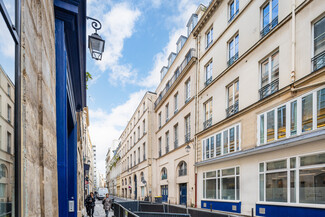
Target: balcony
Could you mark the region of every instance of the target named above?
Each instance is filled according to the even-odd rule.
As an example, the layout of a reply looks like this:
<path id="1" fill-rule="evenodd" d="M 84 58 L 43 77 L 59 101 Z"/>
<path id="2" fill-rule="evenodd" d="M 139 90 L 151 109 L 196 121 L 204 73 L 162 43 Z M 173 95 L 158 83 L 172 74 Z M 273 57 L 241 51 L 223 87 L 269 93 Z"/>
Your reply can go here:
<path id="1" fill-rule="evenodd" d="M 318 70 L 324 67 L 325 65 L 325 49 L 324 51 L 320 53 L 311 59 L 312 62 L 313 72 Z"/>
<path id="2" fill-rule="evenodd" d="M 178 140 L 177 138 L 174 142 L 174 147 L 177 148 L 178 146 Z"/>
<path id="3" fill-rule="evenodd" d="M 188 143 L 190 140 L 190 133 L 186 133 L 185 136 L 185 143 Z"/>
<path id="4" fill-rule="evenodd" d="M 165 147 L 166 155 L 169 151 L 169 145 L 166 145 L 166 149 Z"/>
<path id="5" fill-rule="evenodd" d="M 212 76 L 206 80 L 204 84 L 205 84 L 205 87 L 209 85 L 212 81 Z"/>
<path id="6" fill-rule="evenodd" d="M 230 18 L 228 22 L 229 24 L 239 12 L 239 9 L 237 10 L 236 11 Z"/>
<path id="7" fill-rule="evenodd" d="M 279 78 L 276 79 L 270 83 L 266 85 L 259 90 L 260 98 L 261 99 L 262 99 L 278 91 L 279 87 Z"/>
<path id="8" fill-rule="evenodd" d="M 182 176 L 186 176 L 187 174 L 187 169 L 179 169 L 178 172 L 179 170 L 179 174 L 177 175 Z"/>
<path id="9" fill-rule="evenodd" d="M 232 65 L 238 58 L 238 52 L 230 58 L 227 63 L 228 63 L 228 67 Z"/>
<path id="10" fill-rule="evenodd" d="M 162 180 L 166 180 L 167 178 L 167 174 L 162 174 L 161 179 Z"/>
<path id="11" fill-rule="evenodd" d="M 234 104 L 230 106 L 226 109 L 226 113 L 227 117 L 229 117 L 234 114 L 238 112 L 239 108 L 239 100 L 237 100 Z"/>
<path id="12" fill-rule="evenodd" d="M 209 128 L 212 124 L 212 117 L 209 118 L 209 119 L 203 122 L 203 128 L 205 129 Z"/>
<path id="13" fill-rule="evenodd" d="M 196 57 L 195 49 L 191 48 L 187 54 L 186 54 L 185 58 L 181 64 L 174 73 L 173 77 L 168 81 L 165 87 L 159 94 L 157 99 L 154 104 L 155 108 L 158 106 L 158 105 L 162 100 L 168 91 L 173 85 L 177 79 L 182 73 L 186 67 L 189 63 L 192 58 Z"/>
<path id="14" fill-rule="evenodd" d="M 178 111 L 178 109 L 175 109 L 174 113 L 175 115 Z"/>
<path id="15" fill-rule="evenodd" d="M 185 100 L 185 104 L 186 104 L 190 101 L 191 97 L 189 97 Z"/>
<path id="16" fill-rule="evenodd" d="M 260 34 L 262 38 L 270 32 L 278 23 L 278 16 L 274 18 L 271 23 L 268 24 L 264 27 L 260 33 Z"/>

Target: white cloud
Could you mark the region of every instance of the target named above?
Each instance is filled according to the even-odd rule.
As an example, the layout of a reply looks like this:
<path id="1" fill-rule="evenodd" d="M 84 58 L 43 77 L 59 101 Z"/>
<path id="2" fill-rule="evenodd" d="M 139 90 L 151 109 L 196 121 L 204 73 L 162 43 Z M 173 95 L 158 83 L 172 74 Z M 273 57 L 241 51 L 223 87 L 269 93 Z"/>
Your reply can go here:
<path id="1" fill-rule="evenodd" d="M 176 15 L 170 16 L 166 22 L 168 26 L 172 26 L 169 36 L 169 40 L 161 52 L 157 53 L 154 58 L 154 63 L 152 69 L 148 74 L 148 76 L 142 79 L 139 84 L 147 88 L 156 88 L 160 81 L 160 71 L 162 67 L 167 65 L 167 59 L 170 53 L 176 51 L 176 43 L 180 35 L 187 36 L 187 32 L 186 25 L 190 17 L 196 10 L 200 3 L 196 0 L 180 0 L 177 5 L 177 11 Z M 204 0 L 200 2 L 207 5 L 208 0 Z"/>
<path id="2" fill-rule="evenodd" d="M 126 39 L 131 37 L 135 30 L 135 23 L 139 18 L 141 14 L 140 10 L 132 7 L 129 3 L 125 2 L 114 4 L 112 4 L 109 2 L 92 0 L 89 4 L 90 11 L 97 14 L 93 15 L 102 22 L 102 29 L 98 32 L 105 40 L 105 50 L 101 61 L 96 62 L 102 72 L 109 70 L 109 80 L 113 83 L 133 83 L 136 78 L 136 71 L 132 69 L 132 66 L 127 64 L 125 66 L 118 61 L 124 56 L 122 54 L 124 43 Z M 105 7 L 107 10 L 108 5 L 112 6 L 109 11 L 105 13 Z M 90 34 L 93 30 L 89 29 Z M 104 2 L 107 4 L 102 4 Z"/>
<path id="3" fill-rule="evenodd" d="M 144 89 L 139 91 L 131 94 L 128 99 L 124 104 L 119 105 L 114 108 L 108 113 L 102 109 L 90 110 L 89 114 L 90 118 L 90 125 L 89 129 L 92 142 L 97 148 L 97 167 L 99 172 L 105 174 L 105 159 L 107 151 L 111 144 L 114 139 L 118 139 L 126 125 L 129 120 L 133 114 L 136 108 L 140 102 L 146 91 Z"/>

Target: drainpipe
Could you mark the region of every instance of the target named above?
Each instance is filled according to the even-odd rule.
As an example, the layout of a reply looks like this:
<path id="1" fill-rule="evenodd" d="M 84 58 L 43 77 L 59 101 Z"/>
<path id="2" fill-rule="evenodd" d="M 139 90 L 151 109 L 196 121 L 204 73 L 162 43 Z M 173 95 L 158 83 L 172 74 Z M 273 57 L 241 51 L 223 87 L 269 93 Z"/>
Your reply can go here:
<path id="1" fill-rule="evenodd" d="M 199 115 L 198 116 L 199 111 L 198 100 L 199 82 L 199 78 L 198 74 L 199 74 L 200 63 L 199 58 L 200 60 L 200 41 L 201 35 L 199 34 L 196 39 L 196 50 L 197 54 L 196 73 L 196 85 L 195 104 L 195 134 L 194 143 L 193 147 L 195 152 L 195 163 L 196 163 L 198 158 L 197 155 L 197 137 L 196 135 L 198 131 Z M 195 208 L 197 208 L 197 167 L 195 167 Z"/>
<path id="2" fill-rule="evenodd" d="M 291 41 L 291 55 L 292 53 L 291 60 L 291 78 L 292 86 L 294 89 L 294 83 L 296 78 L 295 69 L 295 63 L 296 55 L 295 57 L 296 47 L 296 29 L 295 31 L 296 25 L 295 10 L 296 6 L 295 4 L 295 0 L 290 1 L 292 2 L 291 8 L 292 10 L 292 26 L 291 31 L 292 29 L 291 36 L 292 36 Z"/>

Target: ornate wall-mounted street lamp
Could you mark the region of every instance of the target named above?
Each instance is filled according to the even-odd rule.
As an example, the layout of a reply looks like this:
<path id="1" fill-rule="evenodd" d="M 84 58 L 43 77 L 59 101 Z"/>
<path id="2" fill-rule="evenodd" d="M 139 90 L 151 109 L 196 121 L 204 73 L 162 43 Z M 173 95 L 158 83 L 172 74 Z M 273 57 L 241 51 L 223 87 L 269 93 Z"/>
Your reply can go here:
<path id="1" fill-rule="evenodd" d="M 89 17 L 86 18 L 92 20 L 91 26 L 95 29 L 95 33 L 92 34 L 88 36 L 88 47 L 90 51 L 92 58 L 96 60 L 101 60 L 102 58 L 102 53 L 104 52 L 105 40 L 102 39 L 97 33 L 97 31 L 101 29 L 102 26 L 99 20 Z"/>

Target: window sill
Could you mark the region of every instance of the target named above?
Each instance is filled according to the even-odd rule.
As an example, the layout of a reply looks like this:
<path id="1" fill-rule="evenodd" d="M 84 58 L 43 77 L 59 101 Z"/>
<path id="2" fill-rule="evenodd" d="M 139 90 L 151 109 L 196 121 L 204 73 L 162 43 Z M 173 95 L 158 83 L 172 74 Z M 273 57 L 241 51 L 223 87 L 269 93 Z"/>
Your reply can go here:
<path id="1" fill-rule="evenodd" d="M 240 200 L 230 200 L 216 199 L 208 199 L 202 198 L 202 200 L 206 201 L 221 202 L 237 203 L 240 203 L 242 201 Z"/>

